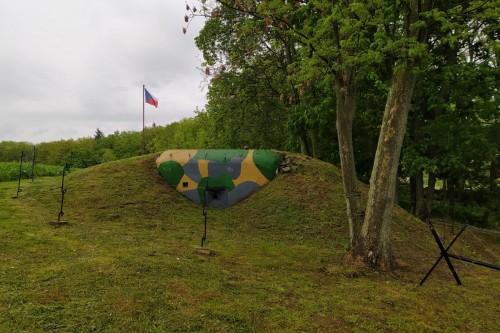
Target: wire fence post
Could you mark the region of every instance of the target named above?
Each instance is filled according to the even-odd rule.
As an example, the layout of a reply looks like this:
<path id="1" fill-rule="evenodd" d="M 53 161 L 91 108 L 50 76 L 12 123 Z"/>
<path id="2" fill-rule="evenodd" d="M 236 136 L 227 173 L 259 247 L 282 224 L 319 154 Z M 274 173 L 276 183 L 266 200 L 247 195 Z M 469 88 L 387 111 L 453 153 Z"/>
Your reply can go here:
<path id="1" fill-rule="evenodd" d="M 62 221 L 61 219 L 64 215 L 64 210 L 63 212 L 64 204 L 64 197 L 67 190 L 64 185 L 66 170 L 69 169 L 68 163 L 65 163 L 62 173 L 61 190 L 61 201 L 60 210 L 58 214 L 58 218 L 57 221 L 53 221 L 49 222 L 49 225 L 52 225 L 58 227 L 62 225 L 66 225 L 69 223 L 66 221 Z"/>
<path id="2" fill-rule="evenodd" d="M 12 197 L 14 198 L 18 198 L 19 194 L 22 190 L 20 187 L 21 180 L 22 174 L 22 169 L 23 159 L 25 156 L 25 155 L 24 151 L 22 151 L 20 159 L 19 173 L 18 180 L 18 186 L 16 196 Z"/>

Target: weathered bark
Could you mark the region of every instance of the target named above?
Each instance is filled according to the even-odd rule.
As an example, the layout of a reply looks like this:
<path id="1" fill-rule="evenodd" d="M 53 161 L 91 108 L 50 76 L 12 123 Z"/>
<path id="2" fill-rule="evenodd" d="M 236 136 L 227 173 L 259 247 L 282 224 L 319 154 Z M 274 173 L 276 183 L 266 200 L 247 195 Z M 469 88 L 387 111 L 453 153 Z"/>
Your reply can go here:
<path id="1" fill-rule="evenodd" d="M 390 245 L 389 236 L 395 198 L 395 188 L 400 154 L 409 110 L 417 75 L 413 71 L 413 64 L 407 63 L 403 68 L 394 74 L 386 105 L 372 173 L 370 181 L 370 187 L 364 222 L 361 231 L 363 241 L 358 248 L 353 249 L 353 254 L 362 258 L 368 265 L 382 269 L 391 269 L 395 265 Z"/>
<path id="2" fill-rule="evenodd" d="M 362 216 L 360 212 L 359 193 L 356 186 L 357 178 L 356 173 L 352 135 L 352 128 L 354 115 L 356 106 L 354 69 L 348 67 L 342 71 L 339 71 L 336 76 L 336 123 L 339 147 L 339 151 L 347 211 L 352 248 L 359 246 L 361 233 Z"/>
<path id="3" fill-rule="evenodd" d="M 395 199 L 398 165 L 412 97 L 416 80 L 414 68 L 419 60 L 401 59 L 393 75 L 384 113 L 376 154 L 370 180 L 370 186 L 364 221 L 361 230 L 362 242 L 352 249 L 352 255 L 360 259 L 370 266 L 382 270 L 394 268 L 395 263 L 391 249 L 389 237 Z M 421 19 L 421 13 L 431 10 L 436 2 L 433 2 L 402 1 L 404 8 L 403 34 L 405 38 L 413 38 L 420 43 L 427 41 L 427 28 L 412 24 Z"/>
<path id="4" fill-rule="evenodd" d="M 344 63 L 344 59 L 340 51 L 336 58 L 337 65 L 340 69 L 335 71 L 336 112 L 336 125 L 342 174 L 350 234 L 351 248 L 357 248 L 362 240 L 361 235 L 362 215 L 360 211 L 360 193 L 357 188 L 357 180 L 352 134 L 353 123 L 356 106 L 356 97 L 355 68 Z M 339 51 L 343 48 L 341 44 L 342 38 L 338 21 L 332 24 L 334 40 L 336 47 Z M 355 50 L 350 50 L 351 54 Z"/>

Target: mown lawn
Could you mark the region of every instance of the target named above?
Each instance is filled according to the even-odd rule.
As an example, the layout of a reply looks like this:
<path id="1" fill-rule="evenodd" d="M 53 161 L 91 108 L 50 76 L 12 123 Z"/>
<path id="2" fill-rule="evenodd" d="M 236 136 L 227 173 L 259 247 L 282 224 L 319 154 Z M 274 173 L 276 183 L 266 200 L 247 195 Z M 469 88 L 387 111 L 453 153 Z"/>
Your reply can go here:
<path id="1" fill-rule="evenodd" d="M 390 273 L 379 273 L 348 264 L 344 259 L 348 245 L 348 230 L 344 215 L 343 191 L 338 170 L 327 164 L 294 156 L 299 166 L 296 172 L 278 176 L 276 180 L 234 207 L 208 210 L 208 247 L 216 252 L 209 256 L 195 253 L 203 232 L 202 210 L 167 186 L 155 170 L 154 154 L 76 171 L 66 177 L 65 218 L 70 224 L 57 229 L 46 223 L 58 219 L 61 178 L 44 178 L 22 183 L 23 191 L 18 199 L 11 199 L 16 192 L 18 182 L 0 182 L 0 332 L 355 332 L 495 332 L 500 326 L 500 272 L 462 263 L 455 263 L 464 284 L 457 287 L 443 264 L 422 288 L 417 285 L 434 261 L 438 251 L 425 225 L 397 209 L 392 242 L 402 268 Z M 494 262 L 500 248 L 497 242 L 481 235 L 466 235 L 456 250 Z"/>

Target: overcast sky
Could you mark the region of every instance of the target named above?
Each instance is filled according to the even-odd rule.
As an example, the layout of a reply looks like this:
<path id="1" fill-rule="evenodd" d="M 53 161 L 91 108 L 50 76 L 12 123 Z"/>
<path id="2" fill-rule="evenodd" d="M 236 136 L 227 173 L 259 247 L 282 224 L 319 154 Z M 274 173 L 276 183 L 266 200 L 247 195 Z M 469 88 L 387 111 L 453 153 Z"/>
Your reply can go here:
<path id="1" fill-rule="evenodd" d="M 195 108 L 203 109 L 205 105 L 206 91 L 201 89 L 203 77 L 199 69 L 202 58 L 193 41 L 204 22 L 199 19 L 191 24 L 187 34 L 183 34 L 185 7 L 185 0 L 0 0 L 0 141 L 26 141 L 35 143 L 65 139 L 93 136 L 98 127 L 107 135 L 117 131 L 142 130 L 142 85 L 145 84 L 149 92 L 159 99 L 159 108 L 146 104 L 146 127 L 154 122 L 158 125 L 164 125 L 194 115 Z"/>

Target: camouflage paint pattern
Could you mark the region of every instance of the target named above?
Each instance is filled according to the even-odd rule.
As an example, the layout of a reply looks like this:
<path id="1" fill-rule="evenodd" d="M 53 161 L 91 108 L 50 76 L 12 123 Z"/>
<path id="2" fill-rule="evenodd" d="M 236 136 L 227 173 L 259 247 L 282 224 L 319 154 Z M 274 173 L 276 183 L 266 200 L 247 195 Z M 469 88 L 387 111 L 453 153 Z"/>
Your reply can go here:
<path id="1" fill-rule="evenodd" d="M 159 172 L 167 182 L 171 186 L 188 198 L 198 204 L 205 204 L 211 207 L 228 207 L 240 201 L 269 182 L 274 179 L 282 159 L 280 154 L 267 150 L 169 150 L 164 152 L 157 157 L 156 162 Z"/>

